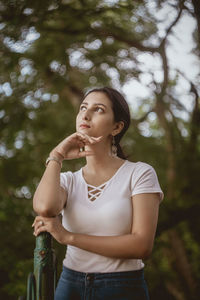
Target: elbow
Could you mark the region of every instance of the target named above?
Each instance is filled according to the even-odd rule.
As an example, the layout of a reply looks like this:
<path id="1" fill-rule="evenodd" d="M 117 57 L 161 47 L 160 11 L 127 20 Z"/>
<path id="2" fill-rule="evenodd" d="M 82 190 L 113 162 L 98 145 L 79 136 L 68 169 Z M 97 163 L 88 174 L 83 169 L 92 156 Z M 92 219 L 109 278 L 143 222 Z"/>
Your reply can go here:
<path id="1" fill-rule="evenodd" d="M 145 244 L 143 248 L 142 246 L 141 253 L 141 259 L 148 259 L 150 256 L 152 252 L 153 246 L 153 244 L 151 243 L 148 244 L 147 242 L 146 245 Z"/>
<path id="2" fill-rule="evenodd" d="M 137 250 L 135 249 L 131 251 L 131 253 L 129 252 L 127 256 L 126 257 L 126 258 L 133 259 L 140 259 L 145 260 L 149 258 L 151 254 L 152 250 L 153 249 L 147 248 L 138 248 Z"/>
<path id="3" fill-rule="evenodd" d="M 132 240 L 133 244 L 133 248 L 132 258 L 143 259 L 148 259 L 150 256 L 152 252 L 153 247 L 153 243 L 152 239 L 147 238 L 138 234 L 135 234 L 133 235 L 134 239 Z"/>
<path id="4" fill-rule="evenodd" d="M 36 209 L 34 208 L 35 213 L 40 216 L 48 218 L 53 217 L 54 217 L 59 214 L 57 213 L 56 213 L 50 210 L 44 209 Z"/>
<path id="5" fill-rule="evenodd" d="M 33 209 L 36 214 L 43 217 L 51 217 L 52 215 L 52 214 L 49 210 L 43 209 L 36 207 L 33 206 Z"/>
<path id="6" fill-rule="evenodd" d="M 38 196 L 36 192 L 33 198 L 33 209 L 37 215 L 39 215 L 43 217 L 53 217 L 59 214 L 61 210 L 60 207 L 59 207 L 53 203 L 53 206 L 52 203 L 48 203 L 47 201 L 43 201 L 46 199 L 40 199 L 42 198 Z"/>
<path id="7" fill-rule="evenodd" d="M 59 211 L 58 211 L 52 208 L 40 205 L 39 206 L 37 205 L 33 202 L 33 209 L 37 215 L 44 217 L 53 217 L 59 214 L 61 212 Z"/>
<path id="8" fill-rule="evenodd" d="M 142 251 L 141 252 L 141 259 L 148 259 L 150 256 L 152 252 L 152 249 L 148 248 L 147 248 Z"/>

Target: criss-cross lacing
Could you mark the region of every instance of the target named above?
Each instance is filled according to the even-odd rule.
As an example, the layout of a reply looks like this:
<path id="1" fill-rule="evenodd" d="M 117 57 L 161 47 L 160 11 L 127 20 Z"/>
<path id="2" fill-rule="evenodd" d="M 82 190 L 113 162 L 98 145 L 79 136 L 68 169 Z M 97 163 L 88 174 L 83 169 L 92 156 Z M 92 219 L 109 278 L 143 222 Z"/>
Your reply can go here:
<path id="1" fill-rule="evenodd" d="M 94 201 L 102 194 L 104 187 L 105 189 L 106 184 L 104 182 L 103 184 L 97 187 L 87 184 L 88 190 L 88 197 L 90 201 Z"/>

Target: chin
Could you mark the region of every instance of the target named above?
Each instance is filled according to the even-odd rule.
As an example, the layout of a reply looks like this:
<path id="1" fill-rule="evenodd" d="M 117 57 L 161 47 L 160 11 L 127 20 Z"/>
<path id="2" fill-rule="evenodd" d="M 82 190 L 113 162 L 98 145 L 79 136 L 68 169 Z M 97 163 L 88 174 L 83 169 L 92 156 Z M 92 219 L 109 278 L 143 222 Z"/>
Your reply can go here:
<path id="1" fill-rule="evenodd" d="M 92 133 L 90 132 L 90 128 L 79 128 L 78 132 L 84 133 L 90 136 L 92 136 Z"/>

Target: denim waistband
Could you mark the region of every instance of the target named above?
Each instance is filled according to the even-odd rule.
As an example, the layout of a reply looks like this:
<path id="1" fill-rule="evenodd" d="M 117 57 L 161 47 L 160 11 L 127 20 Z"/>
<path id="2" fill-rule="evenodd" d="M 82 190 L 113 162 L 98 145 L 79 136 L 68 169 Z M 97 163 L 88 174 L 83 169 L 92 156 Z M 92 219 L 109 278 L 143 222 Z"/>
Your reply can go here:
<path id="1" fill-rule="evenodd" d="M 87 279 L 94 279 L 92 280 L 101 279 L 120 279 L 124 278 L 129 279 L 127 278 L 135 279 L 144 279 L 144 268 L 140 269 L 141 270 L 128 271 L 112 272 L 98 273 L 86 272 L 88 273 L 73 270 L 63 266 L 63 271 L 68 274 L 71 278 L 76 278 L 76 280 L 80 280 L 81 281 Z"/>

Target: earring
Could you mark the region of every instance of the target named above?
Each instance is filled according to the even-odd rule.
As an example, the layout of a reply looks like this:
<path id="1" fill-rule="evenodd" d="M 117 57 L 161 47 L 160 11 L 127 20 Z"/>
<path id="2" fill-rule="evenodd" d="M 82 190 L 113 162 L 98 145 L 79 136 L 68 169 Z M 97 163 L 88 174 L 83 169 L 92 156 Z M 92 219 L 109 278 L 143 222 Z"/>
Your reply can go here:
<path id="1" fill-rule="evenodd" d="M 112 142 L 111 149 L 112 157 L 116 157 L 117 155 L 117 147 L 115 143 L 115 139 L 113 135 L 112 137 Z"/>

